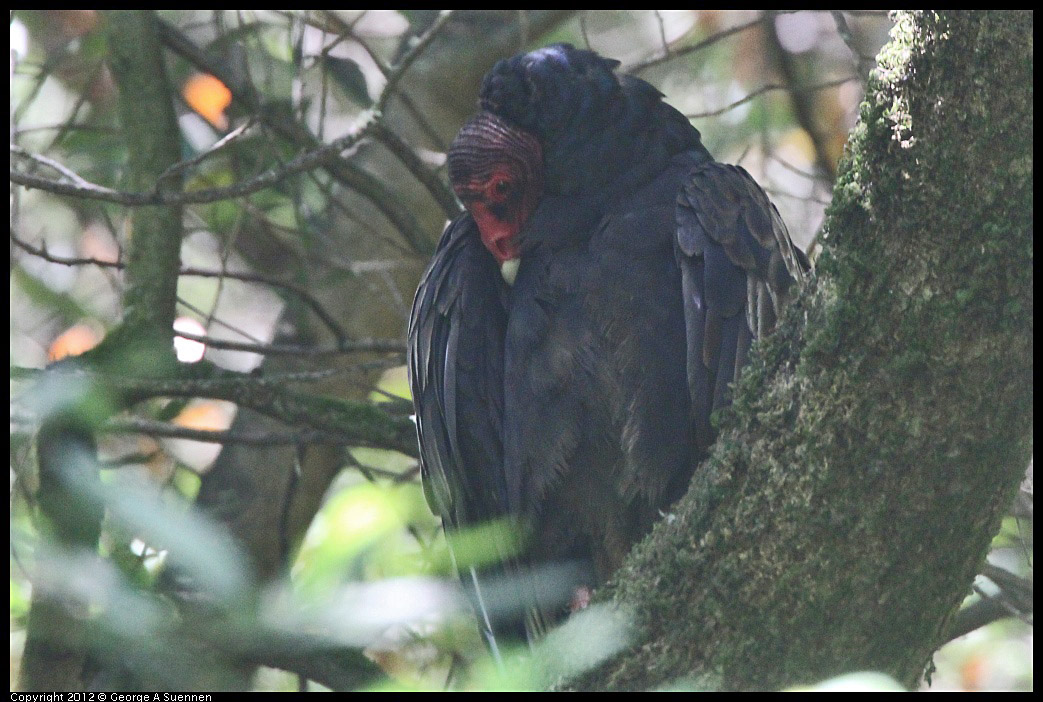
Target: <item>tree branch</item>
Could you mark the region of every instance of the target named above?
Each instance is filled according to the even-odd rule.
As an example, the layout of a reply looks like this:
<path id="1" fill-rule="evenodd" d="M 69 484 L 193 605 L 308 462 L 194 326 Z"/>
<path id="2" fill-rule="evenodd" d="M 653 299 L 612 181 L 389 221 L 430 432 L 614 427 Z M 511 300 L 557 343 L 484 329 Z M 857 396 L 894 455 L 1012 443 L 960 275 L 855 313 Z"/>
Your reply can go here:
<path id="1" fill-rule="evenodd" d="M 242 197 L 273 186 L 289 176 L 323 166 L 341 183 L 364 196 L 385 215 L 418 253 L 427 254 L 433 250 L 433 244 L 414 218 L 377 178 L 338 156 L 340 152 L 356 146 L 380 118 L 380 109 L 391 96 L 402 75 L 452 16 L 448 13 L 441 16 L 392 70 L 376 109 L 363 116 L 348 133 L 328 144 L 317 146 L 317 139 L 305 128 L 278 114 L 262 110 L 254 90 L 233 79 L 232 73 L 204 54 L 174 28 L 164 23 L 160 24 L 161 35 L 168 45 L 199 68 L 218 77 L 250 111 L 261 113 L 265 123 L 284 138 L 306 150 L 285 164 L 229 186 L 176 193 L 160 188 L 162 179 L 157 177 L 151 190 L 121 191 L 87 181 L 65 167 L 55 163 L 72 182 L 63 182 L 10 169 L 10 180 L 24 187 L 39 189 L 59 195 L 111 202 L 129 207 L 198 204 Z M 26 153 L 26 157 L 42 164 L 44 158 Z"/>
<path id="2" fill-rule="evenodd" d="M 129 207 L 140 207 L 162 205 L 171 206 L 206 203 L 243 197 L 274 186 L 291 175 L 326 165 L 342 151 L 356 146 L 368 133 L 378 119 L 374 113 L 368 113 L 347 134 L 327 144 L 301 154 L 280 166 L 271 168 L 260 174 L 229 186 L 178 192 L 154 189 L 150 191 L 119 191 L 89 182 L 74 173 L 74 183 L 66 183 L 11 170 L 11 181 L 29 188 L 41 189 L 56 194 L 111 202 Z M 43 157 L 29 155 L 35 161 Z M 159 183 L 160 172 L 154 182 Z"/>
<path id="3" fill-rule="evenodd" d="M 391 339 L 370 339 L 344 340 L 333 348 L 326 348 L 278 344 L 261 344 L 226 340 L 179 331 L 176 336 L 203 343 L 212 348 L 257 353 L 267 355 L 317 356 L 370 352 L 385 352 L 405 354 L 405 342 Z"/>
<path id="4" fill-rule="evenodd" d="M 308 427 L 353 445 L 391 449 L 416 458 L 417 452 L 415 424 L 408 417 L 391 415 L 378 405 L 298 392 L 283 387 L 283 380 L 277 377 L 273 379 L 221 370 L 206 362 L 189 365 L 180 364 L 177 373 L 167 377 L 136 377 L 125 374 L 98 373 L 73 366 L 55 366 L 46 370 L 19 368 L 11 368 L 12 380 L 32 380 L 48 376 L 51 380 L 75 387 L 94 384 L 105 388 L 119 397 L 123 406 L 128 406 L 152 397 L 174 397 L 205 398 L 229 401 L 293 426 Z"/>
<path id="5" fill-rule="evenodd" d="M 302 286 L 259 273 L 207 269 L 189 266 L 180 268 L 179 275 L 212 278 L 225 278 L 262 284 L 287 291 L 299 297 L 319 318 L 334 336 L 339 348 L 345 343 L 344 349 L 348 349 L 351 343 L 345 331 L 319 301 Z M 118 261 L 107 261 L 86 257 L 63 257 L 52 254 L 47 250 L 45 243 L 39 247 L 35 247 L 17 237 L 12 230 L 10 238 L 15 245 L 30 254 L 52 263 L 69 266 L 92 265 L 122 270 L 126 264 Z M 399 345 L 404 350 L 404 345 Z"/>
<path id="6" fill-rule="evenodd" d="M 764 17 L 765 34 L 768 46 L 775 58 L 777 65 L 789 92 L 795 116 L 797 121 L 810 138 L 814 147 L 818 167 L 834 182 L 836 175 L 836 165 L 829 153 L 825 139 L 815 119 L 815 107 L 808 99 L 809 91 L 798 89 L 800 81 L 797 77 L 793 59 L 782 45 L 774 21 L 779 12 L 775 11 L 766 11 Z"/>
<path id="7" fill-rule="evenodd" d="M 218 77 L 231 90 L 234 100 L 239 101 L 248 112 L 261 114 L 263 121 L 280 136 L 300 148 L 320 151 L 326 147 L 316 149 L 317 139 L 304 127 L 276 112 L 262 110 L 255 90 L 235 79 L 234 73 L 213 57 L 207 56 L 175 28 L 167 24 L 162 24 L 163 40 L 176 52 L 199 69 Z M 433 243 L 414 217 L 384 185 L 380 180 L 359 168 L 349 160 L 333 158 L 320 163 L 340 183 L 367 198 L 392 224 L 417 253 L 428 256 L 433 250 Z M 452 16 L 452 12 L 443 14 L 419 39 L 396 66 L 388 70 L 388 79 L 374 108 L 357 127 L 360 131 L 368 130 L 382 119 L 381 112 L 397 87 L 397 83 L 420 54 L 448 23 Z M 359 139 L 366 134 L 359 134 Z"/>
<path id="8" fill-rule="evenodd" d="M 674 59 L 694 53 L 705 49 L 733 35 L 743 32 L 766 22 L 766 18 L 762 16 L 754 20 L 715 33 L 703 40 L 691 45 L 678 48 L 658 56 L 633 64 L 627 68 L 627 73 L 639 74 L 653 67 Z M 783 10 L 776 12 L 781 13 L 795 13 L 801 10 Z"/>
<path id="9" fill-rule="evenodd" d="M 441 32 L 447 25 L 456 11 L 442 10 L 437 18 L 427 30 L 414 40 L 408 50 L 387 74 L 387 81 L 376 103 L 376 109 L 379 113 L 386 107 L 387 103 L 394 94 L 400 81 L 414 62 L 426 48 Z"/>
<path id="10" fill-rule="evenodd" d="M 317 444 L 351 445 L 353 441 L 351 437 L 319 430 L 301 430 L 293 432 L 255 432 L 247 433 L 217 430 L 202 430 L 140 418 L 130 418 L 118 420 L 110 420 L 98 429 L 104 433 L 128 433 L 222 444 L 232 443 L 263 446 Z"/>
<path id="11" fill-rule="evenodd" d="M 721 108 L 701 113 L 694 113 L 685 115 L 690 119 L 694 119 L 718 116 L 749 102 L 766 93 L 779 90 L 786 90 L 791 92 L 810 93 L 839 86 L 858 79 L 855 75 L 813 85 L 803 86 L 792 86 L 776 84 L 767 84 L 749 93 L 744 97 Z"/>
<path id="12" fill-rule="evenodd" d="M 410 145 L 406 143 L 382 123 L 378 123 L 373 130 L 373 137 L 385 146 L 424 186 L 439 205 L 449 219 L 455 218 L 462 210 L 453 193 L 431 169 L 426 166 Z"/>
<path id="13" fill-rule="evenodd" d="M 950 616 L 967 594 L 1022 478 L 1032 450 L 1032 96 L 1032 13 L 901 13 L 871 83 L 827 216 L 815 278 L 772 337 L 760 341 L 735 389 L 733 409 L 719 417 L 722 432 L 709 460 L 698 468 L 688 493 L 634 550 L 607 589 L 598 594 L 632 615 L 635 635 L 622 656 L 568 683 L 578 689 L 648 689 L 682 678 L 725 689 L 774 689 L 858 670 L 879 670 L 914 688 L 934 650 L 945 640 Z M 965 129 L 970 114 L 976 130 Z"/>
<path id="14" fill-rule="evenodd" d="M 856 70 L 860 81 L 864 83 L 872 66 L 872 59 L 862 55 L 842 10 L 831 10 L 830 12 L 834 20 L 839 35 L 852 54 L 852 56 L 855 60 Z"/>
<path id="15" fill-rule="evenodd" d="M 129 154 L 127 176 L 132 188 L 155 179 L 180 158 L 180 137 L 152 12 L 124 10 L 106 13 L 110 68 L 119 92 L 118 107 Z M 171 343 L 181 239 L 181 212 L 176 206 L 139 210 L 131 220 L 133 232 L 128 250 L 127 283 L 123 298 L 125 316 L 119 328 L 94 350 L 96 358 L 110 350 L 119 353 L 134 351 L 141 371 L 160 374 L 175 362 Z M 85 486 L 99 483 L 89 416 L 100 413 L 89 400 L 82 399 L 46 417 L 37 438 L 40 466 L 39 500 L 42 513 L 57 527 L 56 538 L 63 545 L 96 551 L 104 509 L 83 491 Z M 85 633 L 85 618 L 74 616 L 47 593 L 34 590 L 22 669 L 22 688 L 29 690 L 81 690 L 89 649 Z M 171 177 L 166 185 L 173 191 L 180 187 L 180 179 Z"/>

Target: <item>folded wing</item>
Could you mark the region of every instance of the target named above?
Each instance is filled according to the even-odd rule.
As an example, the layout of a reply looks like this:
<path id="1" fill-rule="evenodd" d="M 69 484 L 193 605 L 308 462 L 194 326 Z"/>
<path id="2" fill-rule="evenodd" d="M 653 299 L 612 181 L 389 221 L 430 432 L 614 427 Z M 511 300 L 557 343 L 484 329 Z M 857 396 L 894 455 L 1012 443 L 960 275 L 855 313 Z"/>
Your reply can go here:
<path id="1" fill-rule="evenodd" d="M 751 176 L 741 167 L 712 162 L 696 167 L 678 192 L 676 213 L 677 229 L 675 252 L 681 269 L 687 339 L 688 381 L 698 445 L 704 450 L 713 441 L 710 414 L 730 401 L 730 385 L 746 363 L 747 352 L 753 339 L 773 331 L 779 315 L 809 271 L 808 259 L 795 247 L 777 210 Z"/>

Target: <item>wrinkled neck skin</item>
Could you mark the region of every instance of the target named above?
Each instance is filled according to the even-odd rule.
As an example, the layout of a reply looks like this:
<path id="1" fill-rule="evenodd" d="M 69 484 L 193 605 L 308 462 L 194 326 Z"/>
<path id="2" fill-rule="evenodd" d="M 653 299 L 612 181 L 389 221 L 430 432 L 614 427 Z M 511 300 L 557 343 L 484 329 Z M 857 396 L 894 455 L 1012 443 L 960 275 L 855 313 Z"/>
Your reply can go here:
<path id="1" fill-rule="evenodd" d="M 482 243 L 496 260 L 506 281 L 511 284 L 517 271 L 519 254 L 518 234 L 544 193 L 542 148 L 536 136 L 487 111 L 482 111 L 461 128 L 448 153 L 449 176 L 455 192 L 467 208 L 476 223 Z"/>

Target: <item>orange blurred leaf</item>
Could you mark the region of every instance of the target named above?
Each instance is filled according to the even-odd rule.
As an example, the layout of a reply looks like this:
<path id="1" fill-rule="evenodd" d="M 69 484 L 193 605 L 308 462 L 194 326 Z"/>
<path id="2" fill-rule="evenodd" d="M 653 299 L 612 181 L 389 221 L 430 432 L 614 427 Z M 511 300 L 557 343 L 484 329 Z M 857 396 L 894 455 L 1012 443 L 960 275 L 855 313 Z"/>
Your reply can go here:
<path id="1" fill-rule="evenodd" d="M 190 405 L 180 412 L 172 423 L 186 428 L 211 431 L 222 431 L 228 428 L 229 419 L 222 406 L 215 402 L 199 402 Z"/>
<path id="2" fill-rule="evenodd" d="M 965 691 L 975 691 L 980 690 L 988 668 L 988 663 L 985 656 L 977 654 L 968 657 L 964 662 L 960 668 L 960 673 L 961 683 Z"/>
<path id="3" fill-rule="evenodd" d="M 96 346 L 101 340 L 102 334 L 86 324 L 77 324 L 61 334 L 53 341 L 48 350 L 48 361 L 53 362 L 69 356 L 76 356 L 82 354 Z"/>
<path id="4" fill-rule="evenodd" d="M 223 111 L 230 105 L 232 98 L 230 90 L 217 78 L 208 74 L 196 74 L 185 83 L 183 90 L 183 95 L 189 106 L 214 126 L 222 130 L 227 128 L 228 120 Z"/>

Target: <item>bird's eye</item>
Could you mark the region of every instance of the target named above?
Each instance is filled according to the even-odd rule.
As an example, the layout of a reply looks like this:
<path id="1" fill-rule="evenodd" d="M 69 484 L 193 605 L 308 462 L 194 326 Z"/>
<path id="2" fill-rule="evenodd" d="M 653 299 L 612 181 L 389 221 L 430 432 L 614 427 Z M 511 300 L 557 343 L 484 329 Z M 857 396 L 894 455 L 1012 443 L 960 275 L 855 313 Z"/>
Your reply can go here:
<path id="1" fill-rule="evenodd" d="M 504 180 L 498 180 L 494 185 L 494 192 L 498 195 L 502 196 L 506 196 L 510 191 L 512 187 L 510 181 Z"/>

